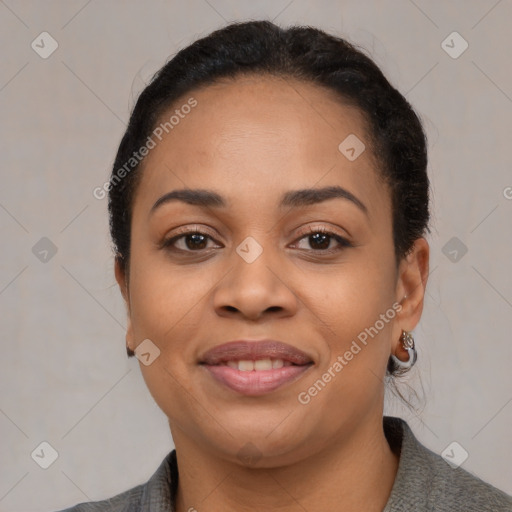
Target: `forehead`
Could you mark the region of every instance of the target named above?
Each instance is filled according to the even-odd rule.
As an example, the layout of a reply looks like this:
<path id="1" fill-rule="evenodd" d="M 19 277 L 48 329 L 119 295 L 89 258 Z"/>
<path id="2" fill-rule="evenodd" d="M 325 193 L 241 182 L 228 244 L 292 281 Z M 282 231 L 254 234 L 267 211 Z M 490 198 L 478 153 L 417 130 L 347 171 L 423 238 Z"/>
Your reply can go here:
<path id="1" fill-rule="evenodd" d="M 365 203 L 378 203 L 382 192 L 382 186 L 366 130 L 365 118 L 358 108 L 345 104 L 328 89 L 288 78 L 251 76 L 219 82 L 193 91 L 177 102 L 159 121 L 164 122 L 192 96 L 198 103 L 188 114 L 181 113 L 179 122 L 174 125 L 144 160 L 139 193 L 155 200 L 161 195 L 175 188 L 209 188 L 221 191 L 223 195 L 243 200 L 258 198 L 270 202 L 292 188 L 305 188 L 340 185 L 354 193 Z M 366 148 L 355 160 L 351 160 L 339 149 L 344 140 L 359 140 Z"/>

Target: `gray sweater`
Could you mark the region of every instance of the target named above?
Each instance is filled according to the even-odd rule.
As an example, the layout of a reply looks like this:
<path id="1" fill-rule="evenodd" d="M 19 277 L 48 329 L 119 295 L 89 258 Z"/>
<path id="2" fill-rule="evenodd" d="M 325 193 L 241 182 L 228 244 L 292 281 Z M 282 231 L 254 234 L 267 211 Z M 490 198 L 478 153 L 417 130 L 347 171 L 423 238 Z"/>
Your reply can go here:
<path id="1" fill-rule="evenodd" d="M 440 456 L 423 446 L 415 437 L 405 421 L 398 418 L 384 417 L 384 431 L 391 448 L 400 455 L 399 467 L 391 494 L 383 512 L 512 512 L 512 497 L 477 478 L 461 468 L 453 468 Z M 60 512 L 176 512 L 174 507 L 178 478 L 176 451 L 172 450 L 166 457 L 156 471 L 147 482 L 107 500 L 79 504 Z"/>

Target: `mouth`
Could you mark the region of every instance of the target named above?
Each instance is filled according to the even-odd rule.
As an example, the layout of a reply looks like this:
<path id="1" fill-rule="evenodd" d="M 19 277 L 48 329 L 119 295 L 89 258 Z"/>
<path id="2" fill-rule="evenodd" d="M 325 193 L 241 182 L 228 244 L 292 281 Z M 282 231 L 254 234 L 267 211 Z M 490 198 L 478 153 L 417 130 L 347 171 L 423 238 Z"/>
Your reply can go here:
<path id="1" fill-rule="evenodd" d="M 290 360 L 266 358 L 262 357 L 262 358 L 253 360 L 249 359 L 231 360 L 223 361 L 217 364 L 209 365 L 212 366 L 228 366 L 231 368 L 241 371 L 268 371 L 273 369 L 277 369 L 288 366 L 303 366 L 305 365 L 293 363 Z M 206 364 L 205 362 L 200 364 Z"/>
<path id="2" fill-rule="evenodd" d="M 309 355 L 290 345 L 274 340 L 266 340 L 256 341 L 243 340 L 231 342 L 215 347 L 204 354 L 199 363 L 216 381 L 238 393 L 251 396 L 259 396 L 273 391 L 287 383 L 295 381 L 314 365 L 314 361 Z"/>
<path id="3" fill-rule="evenodd" d="M 264 364 L 268 366 L 268 359 L 274 364 L 280 364 L 279 361 L 296 365 L 304 365 L 313 363 L 313 359 L 309 355 L 293 346 L 279 341 L 266 339 L 257 341 L 245 340 L 238 340 L 225 343 L 217 346 L 207 351 L 200 359 L 199 363 L 213 366 L 231 362 L 239 362 L 244 363 L 242 370 L 255 370 L 246 362 L 259 362 L 260 366 Z M 262 367 L 261 369 L 271 369 Z M 261 361 L 267 361 L 263 364 Z"/>

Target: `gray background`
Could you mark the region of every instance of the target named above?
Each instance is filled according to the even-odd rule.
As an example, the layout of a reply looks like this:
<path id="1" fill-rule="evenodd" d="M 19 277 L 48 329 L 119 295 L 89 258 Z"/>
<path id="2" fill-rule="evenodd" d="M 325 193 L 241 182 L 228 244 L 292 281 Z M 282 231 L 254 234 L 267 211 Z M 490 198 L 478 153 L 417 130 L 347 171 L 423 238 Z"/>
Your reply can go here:
<path id="1" fill-rule="evenodd" d="M 428 131 L 433 205 L 431 272 L 422 323 L 415 331 L 420 360 L 406 383 L 425 395 L 413 412 L 403 407 L 392 397 L 386 411 L 404 416 L 422 442 L 439 454 L 455 440 L 470 454 L 462 467 L 512 494 L 511 426 L 512 422 L 511 348 L 512 278 L 512 181 L 510 152 L 512 77 L 510 62 L 512 3 L 508 1 L 452 1 L 388 0 L 383 2 L 276 0 L 268 1 L 192 0 L 188 2 L 138 1 L 0 1 L 0 82 L 1 156 L 0 221 L 2 240 L 0 279 L 1 336 L 0 381 L 0 511 L 20 512 L 55 510 L 82 501 L 102 499 L 147 480 L 173 445 L 167 422 L 146 389 L 136 359 L 126 358 L 124 337 L 125 311 L 113 275 L 105 200 L 95 200 L 91 191 L 105 182 L 133 103 L 148 78 L 177 50 L 228 21 L 267 17 L 282 25 L 312 24 L 364 46 L 389 78 L 417 109 Z M 42 469 L 30 456 L 43 440 L 49 442 L 60 455 L 48 469 Z M 441 44 L 455 30 L 470 44 L 458 58 L 450 57 Z M 45 60 L 30 45 L 46 30 L 60 46 Z M 32 249 L 44 236 L 51 240 L 58 252 L 45 254 Z M 455 52 L 462 47 L 448 39 Z"/>

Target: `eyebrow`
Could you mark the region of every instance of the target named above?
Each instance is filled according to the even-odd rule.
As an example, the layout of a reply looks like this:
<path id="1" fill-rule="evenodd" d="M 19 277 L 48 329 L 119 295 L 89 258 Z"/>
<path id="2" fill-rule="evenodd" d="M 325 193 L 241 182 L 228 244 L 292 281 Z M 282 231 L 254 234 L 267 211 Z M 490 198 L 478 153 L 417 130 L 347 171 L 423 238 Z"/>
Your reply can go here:
<path id="1" fill-rule="evenodd" d="M 313 188 L 294 190 L 284 193 L 280 200 L 279 207 L 297 208 L 312 205 L 336 198 L 350 201 L 366 214 L 368 214 L 368 209 L 357 197 L 347 190 L 339 186 L 331 186 L 322 188 Z M 169 192 L 158 199 L 151 208 L 150 215 L 161 206 L 174 201 L 180 201 L 191 205 L 209 208 L 227 208 L 227 202 L 221 195 L 214 191 L 205 189 L 182 189 Z"/>

